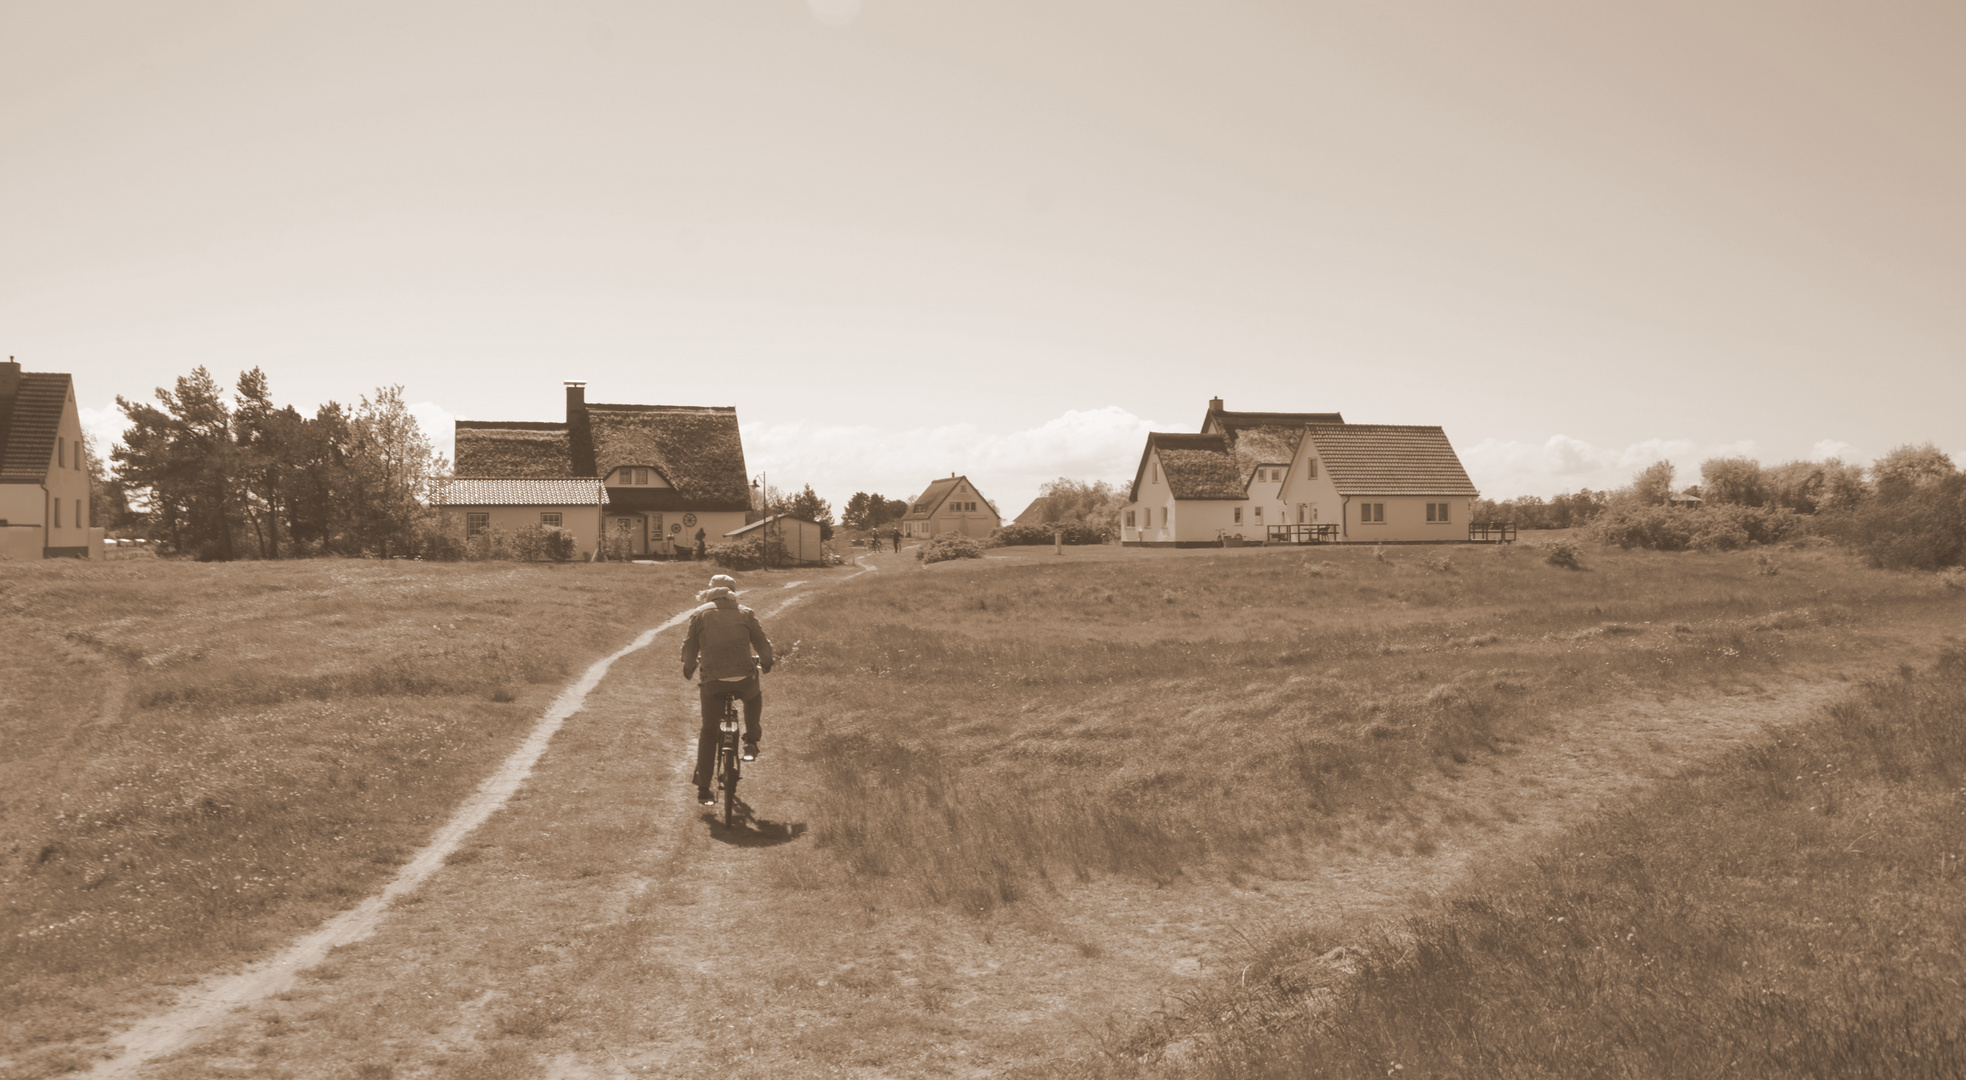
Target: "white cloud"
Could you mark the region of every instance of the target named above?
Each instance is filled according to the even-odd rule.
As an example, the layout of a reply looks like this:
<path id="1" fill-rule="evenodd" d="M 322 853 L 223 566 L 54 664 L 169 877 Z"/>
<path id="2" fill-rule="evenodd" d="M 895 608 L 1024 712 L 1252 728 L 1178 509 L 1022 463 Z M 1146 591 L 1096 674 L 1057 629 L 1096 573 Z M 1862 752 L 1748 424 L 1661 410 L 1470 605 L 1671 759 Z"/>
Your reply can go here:
<path id="1" fill-rule="evenodd" d="M 1666 460 L 1675 464 L 1677 487 L 1698 482 L 1699 463 L 1712 457 L 1758 456 L 1754 440 L 1704 444 L 1692 440 L 1652 438 L 1618 447 L 1603 447 L 1559 433 L 1540 444 L 1509 440 L 1488 439 L 1459 451 L 1464 464 L 1485 497 L 1503 499 L 1524 495 L 1547 496 L 1586 487 L 1599 491 L 1627 485 L 1636 472 L 1657 461 Z"/>
<path id="2" fill-rule="evenodd" d="M 408 404 L 408 410 L 416 420 L 420 430 L 431 442 L 447 463 L 455 462 L 454 448 L 455 421 L 469 418 L 451 412 L 436 403 L 426 401 Z"/>
<path id="3" fill-rule="evenodd" d="M 121 409 L 113 405 L 100 409 L 78 406 L 78 413 L 81 426 L 94 440 L 99 452 L 106 459 L 114 447 L 121 439 L 128 426 L 127 418 Z"/>
<path id="4" fill-rule="evenodd" d="M 1130 481 L 1152 423 L 1121 408 L 1111 406 L 1088 410 L 1070 410 L 1036 427 L 1012 431 L 990 431 L 965 422 L 898 430 L 800 423 L 745 427 L 744 440 L 747 460 L 754 472 L 766 472 L 774 487 L 795 489 L 809 484 L 838 511 L 854 491 L 876 492 L 890 498 L 911 498 L 936 478 L 959 472 L 971 478 L 1005 518 L 1015 517 L 1037 493 L 1040 484 L 1061 476 L 1090 480 Z"/>

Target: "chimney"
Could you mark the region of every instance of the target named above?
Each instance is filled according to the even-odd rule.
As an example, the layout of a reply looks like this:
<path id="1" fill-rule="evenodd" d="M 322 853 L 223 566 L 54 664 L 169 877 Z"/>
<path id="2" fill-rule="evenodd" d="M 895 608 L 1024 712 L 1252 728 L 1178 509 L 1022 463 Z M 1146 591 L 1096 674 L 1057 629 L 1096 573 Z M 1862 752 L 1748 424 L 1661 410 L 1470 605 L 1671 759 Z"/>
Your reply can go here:
<path id="1" fill-rule="evenodd" d="M 4 445 L 12 414 L 12 404 L 17 395 L 21 372 L 21 366 L 10 355 L 8 361 L 0 364 L 0 447 Z"/>
<path id="2" fill-rule="evenodd" d="M 589 416 L 584 398 L 584 382 L 567 381 L 565 385 L 566 399 L 566 425 L 568 432 L 570 457 L 569 464 L 573 475 L 584 477 L 599 476 Z"/>
<path id="3" fill-rule="evenodd" d="M 579 418 L 584 419 L 585 406 L 584 397 L 584 382 L 569 381 L 564 383 L 566 390 L 566 422 L 572 424 Z"/>
<path id="4" fill-rule="evenodd" d="M 1216 412 L 1224 411 L 1224 403 L 1222 398 L 1218 397 L 1212 397 L 1209 401 L 1209 412 Z"/>

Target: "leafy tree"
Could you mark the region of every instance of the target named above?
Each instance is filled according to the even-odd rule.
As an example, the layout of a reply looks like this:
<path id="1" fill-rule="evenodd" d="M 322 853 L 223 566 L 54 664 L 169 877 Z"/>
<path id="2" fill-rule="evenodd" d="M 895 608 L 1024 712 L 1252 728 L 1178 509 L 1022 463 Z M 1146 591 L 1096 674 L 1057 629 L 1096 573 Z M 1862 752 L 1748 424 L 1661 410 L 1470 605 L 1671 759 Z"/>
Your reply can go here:
<path id="1" fill-rule="evenodd" d="M 1636 474 L 1626 492 L 1639 503 L 1646 505 L 1666 505 L 1670 500 L 1675 469 L 1669 461 L 1661 460 L 1650 465 Z"/>
<path id="2" fill-rule="evenodd" d="M 379 388 L 373 401 L 364 395 L 348 424 L 349 525 L 363 550 L 374 550 L 383 556 L 414 551 L 412 526 L 435 478 L 442 473 L 446 465 L 403 402 L 401 384 Z"/>
<path id="3" fill-rule="evenodd" d="M 1764 481 L 1761 465 L 1755 460 L 1744 457 L 1711 458 L 1701 464 L 1701 498 L 1709 502 L 1750 506 L 1760 506 L 1765 502 Z"/>
<path id="4" fill-rule="evenodd" d="M 107 530 L 119 531 L 129 526 L 133 517 L 120 479 L 108 473 L 97 441 L 93 434 L 84 432 L 84 455 L 91 488 L 89 525 Z"/>
<path id="5" fill-rule="evenodd" d="M 1040 496 L 1045 500 L 1044 523 L 1069 523 L 1082 524 L 1117 533 L 1120 509 L 1126 500 L 1123 489 L 1107 480 L 1089 481 L 1061 477 L 1040 486 Z"/>
<path id="6" fill-rule="evenodd" d="M 1886 498 L 1898 498 L 1911 491 L 1935 483 L 1953 475 L 1957 471 L 1950 457 L 1928 441 L 1919 445 L 1908 444 L 1895 448 L 1874 462 L 1871 469 L 1872 480 L 1878 494 Z"/>
<path id="7" fill-rule="evenodd" d="M 294 497 L 305 462 L 304 420 L 291 406 L 279 407 L 272 402 L 263 370 L 256 368 L 241 375 L 235 391 L 234 432 L 237 443 L 235 465 L 243 484 L 243 510 L 262 558 L 280 558 L 282 526 L 290 536 Z"/>

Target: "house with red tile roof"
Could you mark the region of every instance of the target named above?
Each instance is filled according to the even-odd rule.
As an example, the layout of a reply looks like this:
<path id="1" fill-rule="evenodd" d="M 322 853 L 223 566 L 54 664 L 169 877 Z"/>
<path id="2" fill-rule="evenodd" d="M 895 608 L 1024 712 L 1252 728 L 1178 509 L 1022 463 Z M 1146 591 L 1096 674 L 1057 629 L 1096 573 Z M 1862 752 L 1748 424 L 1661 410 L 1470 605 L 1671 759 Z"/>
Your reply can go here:
<path id="1" fill-rule="evenodd" d="M 1464 540 L 1477 491 L 1440 426 L 1346 424 L 1339 413 L 1229 412 L 1218 398 L 1212 400 L 1200 434 L 1151 433 L 1122 513 L 1122 543 L 1136 546 L 1213 547 L 1230 538 L 1259 543 L 1355 542 L 1392 543 Z"/>
<path id="2" fill-rule="evenodd" d="M 712 543 L 745 524 L 752 502 L 735 407 L 587 403 L 584 382 L 565 383 L 565 420 L 560 422 L 500 421 L 456 421 L 454 483 L 465 481 L 551 481 L 545 488 L 469 486 L 443 496 L 447 506 L 483 516 L 486 527 L 505 528 L 499 522 L 529 515 L 544 521 L 557 514 L 563 527 L 593 519 L 613 549 L 635 557 L 666 557 L 691 548 L 699 531 Z M 565 501 L 465 504 L 452 498 L 535 499 L 547 496 Z"/>
<path id="3" fill-rule="evenodd" d="M 70 374 L 26 371 L 11 357 L 0 365 L 0 558 L 17 560 L 101 556 L 101 530 L 91 530 L 88 517 L 91 489 L 78 410 Z"/>

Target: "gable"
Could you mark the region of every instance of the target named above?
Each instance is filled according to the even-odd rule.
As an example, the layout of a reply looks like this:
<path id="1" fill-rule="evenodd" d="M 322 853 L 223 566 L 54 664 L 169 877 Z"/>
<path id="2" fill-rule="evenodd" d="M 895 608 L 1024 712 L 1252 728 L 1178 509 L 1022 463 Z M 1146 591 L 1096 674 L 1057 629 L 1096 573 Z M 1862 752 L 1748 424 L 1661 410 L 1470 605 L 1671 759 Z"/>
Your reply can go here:
<path id="1" fill-rule="evenodd" d="M 70 397 L 71 379 L 67 373 L 36 373 L 20 372 L 15 394 L 0 421 L 0 481 L 40 482 L 47 477 L 55 459 L 55 444 Z"/>
<path id="2" fill-rule="evenodd" d="M 751 495 L 735 408 L 593 404 L 586 406 L 597 471 L 605 477 L 621 466 L 647 466 L 659 471 L 683 503 L 709 510 L 749 510 Z"/>
<path id="3" fill-rule="evenodd" d="M 1129 494 L 1129 501 L 1139 501 L 1139 489 L 1148 476 L 1149 466 L 1157 463 L 1161 477 L 1174 499 L 1243 499 L 1245 491 L 1242 474 L 1223 434 L 1149 433 L 1146 449 Z"/>

